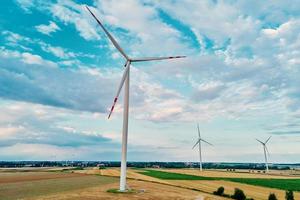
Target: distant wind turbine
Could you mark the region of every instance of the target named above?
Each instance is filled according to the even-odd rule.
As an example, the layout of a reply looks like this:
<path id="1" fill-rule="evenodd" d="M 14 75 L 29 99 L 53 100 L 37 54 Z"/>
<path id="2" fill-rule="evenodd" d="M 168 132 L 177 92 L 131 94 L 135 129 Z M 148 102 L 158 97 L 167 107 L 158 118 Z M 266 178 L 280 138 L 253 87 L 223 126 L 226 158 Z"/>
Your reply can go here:
<path id="1" fill-rule="evenodd" d="M 197 124 L 198 134 L 198 139 L 196 143 L 195 144 L 192 149 L 194 149 L 197 145 L 198 143 L 199 149 L 199 168 L 201 172 L 202 170 L 202 152 L 201 141 L 202 141 L 212 146 L 213 146 L 212 144 L 201 138 L 200 130 L 199 128 L 199 124 Z"/>
<path id="2" fill-rule="evenodd" d="M 136 62 L 142 62 L 149 61 L 162 60 L 182 58 L 186 57 L 187 56 L 182 56 L 160 57 L 153 57 L 135 58 L 133 59 L 128 56 L 113 37 L 106 29 L 103 25 L 97 18 L 91 10 L 86 6 L 87 9 L 103 30 L 112 43 L 115 47 L 121 54 L 126 60 L 124 67 L 125 67 L 123 75 L 120 84 L 118 88 L 117 93 L 114 99 L 113 104 L 109 113 L 108 117 L 109 119 L 111 115 L 117 102 L 119 95 L 124 84 L 125 84 L 124 103 L 123 121 L 122 142 L 122 158 L 121 163 L 120 186 L 120 191 L 126 191 L 126 171 L 127 165 L 126 167 L 127 159 L 127 149 L 128 127 L 128 123 L 129 101 L 129 81 L 130 67 L 131 63 Z"/>
<path id="3" fill-rule="evenodd" d="M 269 152 L 266 145 L 269 140 L 270 140 L 271 136 L 264 142 L 263 142 L 257 139 L 256 140 L 263 145 L 264 154 L 265 160 L 265 165 L 267 174 L 269 171 L 268 165 L 268 161 L 267 152 L 269 156 Z"/>

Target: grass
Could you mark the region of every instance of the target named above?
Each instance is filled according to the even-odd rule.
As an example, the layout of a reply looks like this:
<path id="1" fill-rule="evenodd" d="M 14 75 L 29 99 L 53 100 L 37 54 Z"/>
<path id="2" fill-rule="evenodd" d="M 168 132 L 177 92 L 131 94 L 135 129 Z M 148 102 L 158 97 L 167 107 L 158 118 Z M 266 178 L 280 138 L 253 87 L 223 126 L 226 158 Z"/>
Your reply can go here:
<path id="1" fill-rule="evenodd" d="M 209 177 L 205 177 L 192 175 L 177 173 L 166 172 L 155 170 L 145 170 L 138 173 L 157 178 L 161 179 L 170 180 L 213 180 L 213 178 Z"/>
<path id="2" fill-rule="evenodd" d="M 131 190 L 121 191 L 118 189 L 108 189 L 107 192 L 112 193 L 123 194 L 121 193 L 128 194 L 137 193 L 137 191 L 136 190 L 132 190 L 131 188 Z"/>
<path id="3" fill-rule="evenodd" d="M 113 177 L 91 176 L 83 176 L 81 177 L 69 177 L 54 179 L 39 180 L 10 183 L 2 183 L 0 187 L 0 199 L 11 200 L 27 198 L 32 198 L 34 197 L 55 194 L 62 192 L 70 191 L 78 189 L 82 189 L 91 187 L 95 186 L 99 186 L 111 183 L 118 181 L 118 179 Z"/>
<path id="4" fill-rule="evenodd" d="M 285 190 L 300 191 L 300 179 L 267 179 L 249 178 L 224 178 L 221 180 L 227 180 L 229 181 L 243 183 L 251 185 L 267 187 L 272 188 L 280 189 Z"/>
<path id="5" fill-rule="evenodd" d="M 85 168 L 81 167 L 71 167 L 73 168 L 68 168 L 60 170 L 63 172 L 64 171 L 71 171 L 78 170 L 82 170 Z"/>
<path id="6" fill-rule="evenodd" d="M 236 182 L 241 183 L 258 186 L 273 188 L 284 190 L 300 191 L 300 179 L 277 179 L 255 178 L 235 178 L 213 177 L 208 177 L 192 175 L 177 173 L 160 171 L 156 170 L 145 170 L 138 173 L 142 174 L 156 178 L 167 180 L 222 180 Z"/>

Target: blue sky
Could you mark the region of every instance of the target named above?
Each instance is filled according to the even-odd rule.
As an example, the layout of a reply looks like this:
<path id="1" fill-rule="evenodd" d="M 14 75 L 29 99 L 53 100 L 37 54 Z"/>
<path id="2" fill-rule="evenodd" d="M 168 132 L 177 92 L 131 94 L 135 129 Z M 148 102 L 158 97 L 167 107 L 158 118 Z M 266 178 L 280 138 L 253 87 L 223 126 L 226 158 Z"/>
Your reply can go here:
<path id="1" fill-rule="evenodd" d="M 133 65 L 131 70 L 129 142 L 128 159 L 132 161 L 197 161 L 198 152 L 191 149 L 197 138 L 196 123 L 199 123 L 203 137 L 215 145 L 204 147 L 204 161 L 251 162 L 263 162 L 262 148 L 255 138 L 264 140 L 272 136 L 269 144 L 270 162 L 299 162 L 300 146 L 300 18 L 299 14 L 300 4 L 296 1 L 248 1 L 244 0 L 212 1 L 175 0 L 155 1 L 146 0 L 102 1 L 54 1 L 44 2 L 32 0 L 1 1 L 0 27 L 0 160 L 120 160 L 122 119 L 122 97 L 119 101 L 111 120 L 106 118 L 122 74 L 124 61 L 83 6 L 88 5 L 96 14 L 115 37 L 126 52 L 133 57 L 150 56 L 188 55 L 185 59 L 164 62 L 138 63 Z"/>

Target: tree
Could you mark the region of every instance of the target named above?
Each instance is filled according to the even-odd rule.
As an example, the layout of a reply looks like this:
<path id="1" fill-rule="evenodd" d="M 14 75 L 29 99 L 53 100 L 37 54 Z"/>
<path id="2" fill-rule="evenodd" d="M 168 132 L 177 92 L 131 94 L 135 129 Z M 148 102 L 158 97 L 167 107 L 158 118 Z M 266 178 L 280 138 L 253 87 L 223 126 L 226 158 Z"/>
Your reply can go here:
<path id="1" fill-rule="evenodd" d="M 246 195 L 244 194 L 243 190 L 236 188 L 235 189 L 234 193 L 231 197 L 234 199 L 239 200 L 245 200 L 246 199 Z"/>
<path id="2" fill-rule="evenodd" d="M 268 198 L 268 200 L 277 200 L 277 198 L 275 194 L 273 193 L 271 193 Z"/>
<path id="3" fill-rule="evenodd" d="M 287 191 L 286 192 L 285 199 L 288 200 L 294 200 L 294 198 L 293 191 L 289 190 Z"/>
<path id="4" fill-rule="evenodd" d="M 222 186 L 218 188 L 217 191 L 214 191 L 213 194 L 221 196 L 224 194 L 224 186 L 223 188 Z"/>

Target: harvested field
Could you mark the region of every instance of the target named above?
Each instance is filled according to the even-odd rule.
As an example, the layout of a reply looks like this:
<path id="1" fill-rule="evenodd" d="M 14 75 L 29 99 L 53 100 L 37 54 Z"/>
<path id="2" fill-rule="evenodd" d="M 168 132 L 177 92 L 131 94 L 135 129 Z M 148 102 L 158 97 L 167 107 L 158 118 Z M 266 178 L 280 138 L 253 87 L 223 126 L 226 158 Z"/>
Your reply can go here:
<path id="1" fill-rule="evenodd" d="M 102 170 L 96 169 L 91 169 L 76 171 L 73 172 L 77 173 L 96 174 L 107 176 L 119 177 L 120 175 L 120 169 L 118 168 L 110 168 L 106 169 L 100 169 Z M 133 170 L 129 168 L 127 171 L 127 178 L 132 179 L 139 180 L 143 180 L 152 182 L 167 183 L 166 181 L 149 176 L 138 173 L 140 171 Z"/>
<path id="2" fill-rule="evenodd" d="M 117 176 L 120 174 L 118 169 L 105 170 L 89 169 L 87 170 L 76 170 L 75 173 L 57 172 L 10 172 L 0 173 L 0 199 L 10 200 L 21 199 L 32 199 L 36 200 L 41 199 L 85 199 L 89 200 L 98 199 L 119 199 L 123 200 L 136 199 L 145 199 L 149 200 L 160 199 L 170 199 L 187 200 L 194 199 L 209 200 L 216 199 L 221 200 L 225 198 L 215 196 L 208 194 L 168 185 L 163 181 L 144 175 L 138 174 L 131 169 L 128 173 L 130 177 L 136 176 L 135 179 L 149 179 L 146 181 L 128 180 L 128 186 L 138 192 L 131 194 L 115 194 L 105 192 L 109 189 L 119 187 L 119 179 L 115 177 L 101 176 L 98 173 Z M 154 181 L 158 180 L 159 183 L 147 182 L 151 180 Z M 99 175 L 85 175 L 87 174 L 97 174 Z"/>
<path id="3" fill-rule="evenodd" d="M 105 185 L 111 183 L 118 182 L 118 179 L 113 177 L 106 177 L 85 175 L 81 174 L 48 172 L 19 172 L 14 174 L 0 173 L 1 180 L 0 187 L 0 199 L 11 200 L 23 198 L 30 198 L 52 194 L 56 194 L 68 191 L 71 191 L 79 189 Z"/>
<path id="4" fill-rule="evenodd" d="M 5 183 L 12 183 L 30 181 L 44 180 L 51 179 L 56 179 L 65 178 L 78 177 L 85 176 L 82 174 L 68 173 L 48 172 L 7 172 L 5 173 L 0 173 L 0 184 Z"/>
<path id="5" fill-rule="evenodd" d="M 84 199 L 89 200 L 110 200 L 114 199 L 123 200 L 132 200 L 136 199 L 141 200 L 171 200 L 169 199 L 179 200 L 225 200 L 225 198 L 219 197 L 190 190 L 171 186 L 154 183 L 133 180 L 129 180 L 128 183 L 130 187 L 135 189 L 139 191 L 143 190 L 145 192 L 140 192 L 129 194 L 119 194 L 107 193 L 106 190 L 113 188 L 118 188 L 118 183 L 110 184 L 105 185 L 101 187 L 95 187 L 83 189 L 78 190 L 70 192 L 66 192 L 59 194 L 44 196 L 31 199 L 33 200 L 50 200 L 54 199 L 56 200 L 65 199 L 80 200 Z"/>
<path id="6" fill-rule="evenodd" d="M 5 172 L 44 172 L 55 171 L 59 171 L 67 169 L 71 169 L 75 167 L 23 167 L 21 168 L 0 168 L 0 173 Z"/>

